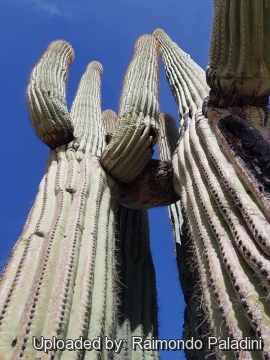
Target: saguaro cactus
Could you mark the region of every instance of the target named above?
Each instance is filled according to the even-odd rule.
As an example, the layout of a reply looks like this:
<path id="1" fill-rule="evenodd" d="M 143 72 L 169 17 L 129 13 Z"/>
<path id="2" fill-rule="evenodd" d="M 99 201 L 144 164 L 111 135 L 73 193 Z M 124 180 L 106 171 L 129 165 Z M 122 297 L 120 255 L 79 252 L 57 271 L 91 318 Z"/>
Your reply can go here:
<path id="1" fill-rule="evenodd" d="M 132 271 L 134 279 L 142 285 L 140 295 L 134 305 L 130 305 L 130 295 L 125 297 L 128 310 L 127 317 L 118 323 L 119 315 L 117 310 L 122 294 L 119 277 L 119 253 L 116 249 L 115 221 L 120 193 L 120 185 L 101 167 L 99 155 L 103 154 L 103 161 L 113 174 L 127 181 L 138 175 L 150 159 L 156 138 L 156 122 L 158 107 L 157 88 L 156 43 L 151 35 L 140 38 L 136 44 L 134 57 L 127 72 L 117 124 L 121 124 L 122 134 L 118 132 L 107 138 L 108 148 L 104 151 L 106 144 L 106 119 L 102 121 L 100 105 L 100 78 L 103 66 L 97 62 L 90 62 L 81 80 L 71 111 L 66 110 L 65 91 L 68 68 L 73 58 L 73 51 L 70 45 L 63 41 L 52 42 L 32 72 L 27 93 L 31 118 L 37 135 L 52 149 L 44 177 L 22 234 L 14 247 L 11 258 L 5 268 L 1 278 L 0 358 L 4 360 L 17 358 L 32 359 L 106 359 L 118 355 L 99 342 L 107 338 L 113 341 L 117 340 L 120 329 L 130 320 L 130 329 L 122 335 L 130 337 L 134 331 L 144 338 L 156 333 L 155 279 L 149 247 L 147 215 L 140 210 L 129 210 L 127 225 L 120 221 L 120 242 L 130 246 L 128 256 L 135 265 Z M 78 348 L 73 351 L 61 351 L 53 347 L 44 352 L 44 343 L 41 337 L 65 341 L 69 339 L 96 340 L 96 346 L 90 350 Z M 121 343 L 130 360 L 132 352 L 128 338 L 124 338 L 129 345 Z M 129 277 L 125 284 L 126 291 L 133 291 L 135 284 L 128 284 Z M 140 157 L 134 158 L 133 154 L 139 144 Z M 152 58 L 150 67 L 145 54 L 146 50 Z M 132 166 L 125 176 L 122 170 L 131 164 Z M 36 338 L 35 347 L 31 341 Z M 130 231 L 134 220 L 134 230 Z M 129 115 L 125 122 L 125 113 Z M 138 160 L 144 158 L 143 164 Z M 128 269 L 133 267 L 128 263 Z M 142 312 L 138 318 L 138 311 Z"/>
<path id="2" fill-rule="evenodd" d="M 108 110 L 101 115 L 100 102 L 100 80 L 103 66 L 97 62 L 90 63 L 83 76 L 70 112 L 66 107 L 65 92 L 68 69 L 73 59 L 73 49 L 64 41 L 54 41 L 32 71 L 27 93 L 30 115 L 36 133 L 51 150 L 45 174 L 22 234 L 2 275 L 0 283 L 0 359 L 142 359 L 159 357 L 155 349 L 145 352 L 131 347 L 131 335 L 149 339 L 157 336 L 155 275 L 149 245 L 147 207 L 169 204 L 169 213 L 174 230 L 180 278 L 187 304 L 184 337 L 202 339 L 203 350 L 191 349 L 186 351 L 187 359 L 270 359 L 270 309 L 269 305 L 270 269 L 270 138 L 268 99 L 270 91 L 268 46 L 270 6 L 267 1 L 244 1 L 214 0 L 215 7 L 209 66 L 206 73 L 160 29 L 149 35 L 142 36 L 136 43 L 134 54 L 125 77 L 118 115 Z M 170 87 L 179 106 L 180 135 L 170 115 L 159 114 L 157 47 L 162 58 Z M 60 351 L 64 340 L 68 349 L 73 350 L 70 340 L 95 341 L 90 351 L 79 347 L 72 351 Z M 161 160 L 151 160 L 154 144 L 158 139 Z M 43 338 L 58 340 L 58 346 L 47 348 Z M 210 335 L 217 339 L 217 345 L 210 348 L 208 339 Z M 103 343 L 108 338 L 116 346 L 109 350 Z M 240 344 L 243 339 L 248 342 L 247 349 Z"/>

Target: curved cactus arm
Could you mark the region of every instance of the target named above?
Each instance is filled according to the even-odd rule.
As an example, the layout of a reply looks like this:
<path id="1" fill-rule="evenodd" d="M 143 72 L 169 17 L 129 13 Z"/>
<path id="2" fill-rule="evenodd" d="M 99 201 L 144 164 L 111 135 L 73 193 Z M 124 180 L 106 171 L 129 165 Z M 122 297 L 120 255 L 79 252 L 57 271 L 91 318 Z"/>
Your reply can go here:
<path id="1" fill-rule="evenodd" d="M 103 68 L 101 64 L 95 60 L 89 63 L 84 74 L 81 79 L 70 113 L 71 118 L 74 125 L 74 136 L 76 140 L 72 145 L 79 153 L 82 152 L 90 153 L 94 155 L 100 156 L 105 146 L 105 132 L 101 122 L 100 94 L 101 80 L 101 76 L 103 72 Z"/>
<path id="2" fill-rule="evenodd" d="M 269 46 L 268 41 L 270 33 L 269 19 L 270 13 L 270 8 L 268 2 L 261 0 L 255 2 L 251 1 L 244 1 L 214 0 L 214 19 L 212 33 L 209 65 L 207 71 L 207 81 L 211 89 L 210 95 L 212 104 L 221 107 L 235 105 L 239 106 L 256 104 L 263 105 L 267 105 L 270 88 Z"/>
<path id="3" fill-rule="evenodd" d="M 121 193 L 119 203 L 123 206 L 134 209 L 142 209 L 171 204 L 178 200 L 178 196 L 174 190 L 173 183 L 173 175 L 172 164 L 170 160 L 164 161 L 150 159 L 147 165 L 137 177 L 132 181 L 128 183 L 124 182 L 120 183 L 121 189 Z M 117 115 L 111 110 L 106 110 L 102 112 L 102 119 L 105 125 L 107 142 L 109 144 L 111 137 L 115 130 L 115 126 L 117 123 Z"/>
<path id="4" fill-rule="evenodd" d="M 121 287 L 119 295 L 121 299 L 119 314 L 117 334 L 117 339 L 127 339 L 126 350 L 121 353 L 117 359 L 158 359 L 158 351 L 154 349 L 144 352 L 137 345 L 136 349 L 132 349 L 132 337 L 137 336 L 144 340 L 151 340 L 158 337 L 157 320 L 157 311 L 156 294 L 155 275 L 150 248 L 149 237 L 148 215 L 146 210 L 136 210 L 120 207 L 118 215 L 119 229 L 119 240 L 118 244 L 119 252 L 119 262 L 121 265 L 119 272 Z"/>
<path id="5" fill-rule="evenodd" d="M 151 157 L 153 152 L 152 148 L 157 140 L 157 118 L 159 110 L 158 99 L 158 65 L 155 39 L 149 35 L 144 35 L 138 39 L 136 43 L 133 57 L 127 71 L 124 81 L 120 104 L 118 120 L 114 134 L 103 153 L 101 159 L 103 167 L 115 178 L 124 182 L 129 182 L 136 178 L 147 164 Z"/>
<path id="6" fill-rule="evenodd" d="M 33 69 L 30 77 L 30 81 L 27 90 L 27 94 L 28 106 L 31 120 L 36 133 L 43 142 L 53 149 L 60 145 L 70 142 L 73 138 L 73 125 L 67 108 L 65 95 L 68 72 L 69 67 L 74 57 L 74 53 L 72 47 L 65 41 L 59 40 L 51 43 L 37 64 Z"/>

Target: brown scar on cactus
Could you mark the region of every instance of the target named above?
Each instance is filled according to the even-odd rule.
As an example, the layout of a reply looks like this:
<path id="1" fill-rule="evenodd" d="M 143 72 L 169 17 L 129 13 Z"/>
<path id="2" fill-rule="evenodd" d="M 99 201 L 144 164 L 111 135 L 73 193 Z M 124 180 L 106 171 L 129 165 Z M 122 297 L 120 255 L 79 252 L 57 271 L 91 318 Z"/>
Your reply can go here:
<path id="1" fill-rule="evenodd" d="M 120 204 L 126 207 L 135 209 L 150 208 L 158 206 L 163 206 L 172 204 L 178 201 L 180 197 L 174 190 L 173 181 L 173 173 L 172 162 L 169 160 L 159 160 L 151 159 L 139 176 L 129 183 L 120 183 L 121 192 L 120 201 L 119 199 Z"/>

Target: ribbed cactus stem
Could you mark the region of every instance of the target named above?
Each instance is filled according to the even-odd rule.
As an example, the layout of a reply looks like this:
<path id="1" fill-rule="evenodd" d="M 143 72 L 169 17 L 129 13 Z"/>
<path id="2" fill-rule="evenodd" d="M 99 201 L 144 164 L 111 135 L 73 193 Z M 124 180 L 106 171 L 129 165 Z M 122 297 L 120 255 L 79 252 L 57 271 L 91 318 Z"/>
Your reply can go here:
<path id="1" fill-rule="evenodd" d="M 258 187 L 253 185 L 249 177 L 245 168 L 233 154 L 229 157 L 232 163 L 230 164 L 222 152 L 218 151 L 219 147 L 218 139 L 220 138 L 220 133 L 216 130 L 217 140 L 214 136 L 214 133 L 209 124 L 207 119 L 199 112 L 197 116 L 198 129 L 207 149 L 208 153 L 216 168 L 221 178 L 232 198 L 232 205 L 237 206 L 246 222 L 256 241 L 261 248 L 266 254 L 270 255 L 270 226 L 267 220 L 269 216 L 269 201 L 262 191 L 259 191 Z M 247 194 L 246 187 L 250 183 L 250 189 L 254 189 L 254 197 Z M 219 141 L 222 148 L 226 151 L 225 141 L 223 138 L 223 142 Z M 260 207 L 264 210 L 266 217 L 262 215 Z M 238 177 L 231 174 L 235 174 L 235 169 L 240 176 Z"/>
<path id="2" fill-rule="evenodd" d="M 214 22 L 213 22 L 209 65 L 207 71 L 207 80 L 208 84 L 211 88 L 211 102 L 217 106 L 222 107 L 234 105 L 239 106 L 257 104 L 263 106 L 267 105 L 270 88 L 269 47 L 268 41 L 270 33 L 269 19 L 270 13 L 270 9 L 268 1 L 259 0 L 257 1 L 244 1 L 214 0 Z"/>
<path id="3" fill-rule="evenodd" d="M 78 150 L 95 155 L 100 156 L 105 146 L 105 132 L 101 125 L 100 91 L 101 83 L 101 76 L 103 72 L 103 67 L 99 62 L 95 61 L 90 63 L 81 79 L 76 96 L 73 102 L 70 115 L 74 125 L 74 136 L 76 140 L 74 145 L 77 151 Z M 76 142 L 78 142 L 78 147 L 77 149 Z"/>
<path id="4" fill-rule="evenodd" d="M 229 206 L 225 199 L 217 182 L 214 188 L 210 186 L 212 195 L 220 209 L 221 214 L 215 210 L 215 205 L 211 201 L 210 197 L 204 184 L 204 180 L 201 176 L 199 170 L 201 166 L 196 165 L 195 161 L 196 157 L 192 156 L 190 147 L 187 135 L 185 138 L 185 149 L 188 160 L 191 167 L 193 180 L 202 205 L 208 221 L 219 243 L 223 243 L 220 247 L 221 256 L 226 267 L 228 261 L 239 262 L 235 255 L 234 251 L 229 254 L 229 242 L 225 239 L 230 239 L 234 244 L 234 230 L 240 238 L 240 243 L 247 247 L 247 253 L 251 253 L 251 263 L 249 257 L 239 249 L 240 252 L 249 265 L 256 272 L 256 268 L 251 265 L 254 263 L 256 264 L 259 257 L 264 263 L 264 258 L 258 253 L 250 238 L 242 231 L 245 227 L 240 217 L 234 216 L 234 209 Z M 269 325 L 269 319 L 266 315 L 263 319 L 261 313 L 261 309 L 265 308 L 267 304 L 259 300 L 259 296 L 254 295 L 254 288 L 253 292 L 253 297 L 249 296 L 249 302 L 254 300 L 247 312 L 247 316 L 251 318 L 251 325 L 254 325 L 254 318 L 258 324 Z M 233 273 L 230 265 L 228 271 L 239 299 L 243 299 L 243 289 L 241 285 L 243 283 L 246 291 L 248 280 L 238 282 L 239 278 L 240 268 L 237 273 Z M 226 314 L 225 321 L 229 321 L 227 326 L 231 329 L 233 337 L 234 330 L 238 325 L 231 323 L 231 315 Z M 228 224 L 231 230 L 233 237 L 229 234 L 228 230 L 223 224 L 222 215 L 225 220 L 229 219 Z M 212 181 L 215 182 L 215 177 L 209 173 L 208 182 Z M 260 267 L 266 270 L 269 266 L 269 262 L 266 262 Z M 206 224 L 201 223 L 198 227 L 202 232 Z M 243 261 L 241 267 L 247 269 Z M 220 299 L 222 308 L 229 310 L 222 305 L 222 299 Z M 267 339 L 268 333 L 264 333 L 264 338 Z M 202 236 L 203 243 L 207 237 Z M 262 275 L 257 273 L 259 280 Z M 203 218 L 204 214 L 197 218 L 199 219 Z M 215 265 L 214 270 L 218 263 L 215 260 Z M 213 282 L 217 278 L 213 275 Z M 257 313 L 253 310 L 257 308 Z M 248 249 L 251 245 L 252 250 Z M 247 327 L 244 333 L 248 331 Z M 252 316 L 249 315 L 251 310 Z M 260 280 L 264 283 L 264 279 Z M 267 280 L 265 283 L 267 287 Z"/>
<path id="5" fill-rule="evenodd" d="M 116 359 L 158 359 L 158 350 L 144 352 L 138 347 L 136 350 L 132 349 L 132 337 L 138 336 L 145 340 L 153 337 L 157 337 L 158 332 L 157 325 L 157 312 L 155 272 L 152 260 L 150 246 L 148 217 L 147 210 L 138 210 L 128 209 L 121 206 L 118 211 L 117 222 L 118 241 L 117 246 L 119 276 L 118 295 L 119 316 L 116 337 L 118 340 L 125 339 L 126 341 L 121 353 L 115 356 Z M 102 121 L 105 128 L 106 134 L 112 134 L 115 129 L 117 118 L 116 114 L 110 110 L 106 110 L 102 112 Z"/>
<path id="6" fill-rule="evenodd" d="M 250 173 L 239 153 L 245 145 L 245 140 L 232 131 L 238 131 L 246 120 L 238 118 L 234 112 L 239 110 L 232 108 L 228 110 L 214 109 L 210 103 L 202 105 L 209 120 L 203 116 L 201 108 L 202 100 L 192 87 L 196 80 L 195 72 L 184 76 L 176 70 L 181 67 L 178 62 L 190 62 L 190 66 L 194 66 L 192 61 L 186 56 L 183 60 L 173 55 L 177 45 L 158 39 L 162 58 L 165 64 L 165 69 L 177 69 L 173 71 L 166 70 L 168 80 L 174 94 L 183 94 L 177 98 L 181 113 L 185 111 L 178 148 L 173 157 L 174 180 L 175 190 L 179 193 L 184 219 L 188 227 L 187 234 L 194 249 L 191 255 L 187 249 L 187 245 L 182 242 L 186 257 L 183 262 L 193 262 L 204 265 L 199 270 L 200 280 L 208 283 L 210 288 L 201 286 L 202 298 L 206 305 L 204 309 L 205 315 L 209 320 L 210 332 L 221 338 L 225 336 L 217 327 L 220 317 L 214 308 L 213 298 L 207 298 L 209 290 L 216 300 L 226 329 L 232 338 L 240 339 L 250 335 L 250 328 L 254 329 L 257 339 L 263 338 L 264 348 L 262 352 L 249 353 L 241 350 L 236 353 L 241 359 L 268 358 L 270 346 L 269 338 L 270 332 L 270 319 L 268 309 L 270 263 L 269 258 L 269 218 L 267 210 L 266 191 L 262 191 L 259 186 L 253 186 L 254 197 L 247 189 L 247 182 L 251 187 Z M 199 336 L 199 327 L 194 327 L 194 316 L 196 312 L 190 293 L 194 288 L 194 279 L 188 277 L 190 284 L 185 278 L 186 267 L 178 261 L 181 272 L 180 277 L 191 316 L 186 319 L 186 335 Z M 257 155 L 259 164 L 267 163 L 267 146 L 250 125 L 246 125 L 246 131 L 252 133 L 251 138 L 259 140 L 261 146 Z M 220 58 L 224 57 L 224 43 L 212 42 L 212 49 L 220 47 Z M 216 14 L 214 22 L 218 29 L 226 26 L 226 18 L 219 22 Z M 228 113 L 233 115 L 237 121 L 237 130 L 232 130 L 234 124 L 228 122 Z M 220 1 L 215 2 L 215 6 L 231 6 L 234 2 Z M 188 111 L 183 107 L 182 102 L 191 105 L 194 111 Z M 222 352 L 219 356 L 229 359 L 232 354 Z M 240 314 L 235 308 L 234 302 L 238 303 L 242 309 Z M 200 80 L 203 88 L 205 82 L 197 70 L 197 76 Z M 242 145 L 236 154 L 234 146 L 238 146 L 237 140 Z M 267 119 L 266 110 L 262 108 L 263 119 Z M 188 358 L 192 358 L 192 352 L 187 351 Z M 265 182 L 268 176 L 264 176 Z M 247 107 L 244 112 L 248 113 Z"/>
<path id="7" fill-rule="evenodd" d="M 158 65 L 155 39 L 149 35 L 144 35 L 138 39 L 136 43 L 133 57 L 127 71 L 124 82 L 120 103 L 118 119 L 114 135 L 102 155 L 102 164 L 107 171 L 115 178 L 121 181 L 129 182 L 139 175 L 150 159 L 153 153 L 152 149 L 157 139 L 157 118 L 159 110 L 158 99 Z"/>
<path id="8" fill-rule="evenodd" d="M 30 116 L 35 131 L 39 138 L 52 149 L 60 145 L 70 142 L 73 138 L 73 125 L 67 108 L 65 96 L 66 84 L 69 67 L 74 57 L 74 53 L 72 47 L 65 41 L 59 40 L 51 43 L 33 70 L 30 77 L 30 82 L 27 89 L 27 97 Z"/>

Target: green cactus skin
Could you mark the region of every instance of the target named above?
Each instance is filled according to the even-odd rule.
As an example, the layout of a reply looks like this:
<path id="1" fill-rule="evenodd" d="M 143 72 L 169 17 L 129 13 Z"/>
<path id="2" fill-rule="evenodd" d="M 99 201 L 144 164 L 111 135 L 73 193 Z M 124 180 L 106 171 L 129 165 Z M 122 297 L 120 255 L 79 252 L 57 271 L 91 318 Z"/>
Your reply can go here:
<path id="1" fill-rule="evenodd" d="M 118 119 L 114 135 L 102 155 L 101 159 L 104 169 L 110 173 L 114 178 L 123 182 L 130 182 L 139 175 L 150 159 L 153 153 L 152 148 L 157 140 L 157 134 L 158 128 L 157 119 L 159 110 L 158 99 L 158 67 L 156 45 L 155 39 L 150 35 L 144 35 L 137 40 L 133 57 L 125 76 L 120 103 Z M 125 158 L 122 157 L 125 152 Z"/>
<path id="2" fill-rule="evenodd" d="M 270 7 L 268 1 L 259 0 L 255 1 L 250 0 L 246 1 L 214 0 L 214 20 L 213 22 L 209 66 L 206 73 L 207 77 L 207 82 L 211 88 L 210 95 L 212 103 L 216 106 L 220 107 L 252 105 L 256 105 L 260 106 L 267 105 L 270 88 L 269 47 L 268 41 L 270 33 L 269 21 L 270 11 Z"/>
<path id="3" fill-rule="evenodd" d="M 268 358 L 270 347 L 269 337 L 270 333 L 270 316 L 268 303 L 270 274 L 269 247 L 269 219 L 267 211 L 267 202 L 263 200 L 264 193 L 259 199 L 246 191 L 246 182 L 250 181 L 244 165 L 238 161 L 238 168 L 234 155 L 229 153 L 230 149 L 218 131 L 218 123 L 225 112 L 232 111 L 213 108 L 211 102 L 206 112 L 209 119 L 205 118 L 201 108 L 203 99 L 207 94 L 195 93 L 194 88 L 198 81 L 203 89 L 207 89 L 204 78 L 199 70 L 185 78 L 182 74 L 184 68 L 197 67 L 170 39 L 163 31 L 157 30 L 154 34 L 158 41 L 168 80 L 180 108 L 179 113 L 183 114 L 181 136 L 177 150 L 173 156 L 173 164 L 175 175 L 175 190 L 179 193 L 183 215 L 187 225 L 192 252 L 185 252 L 186 262 L 197 263 L 200 276 L 202 300 L 204 304 L 205 318 L 208 322 L 212 333 L 220 337 L 229 336 L 235 339 L 240 339 L 250 335 L 250 328 L 254 329 L 257 337 L 264 339 L 264 348 L 262 352 L 239 351 L 215 354 L 225 359 L 237 357 L 243 359 Z M 186 336 L 191 334 L 200 336 L 198 329 L 192 326 L 194 316 L 186 319 Z M 195 291 L 191 283 L 188 289 L 185 282 L 183 288 L 189 306 L 187 312 L 193 314 L 189 291 Z M 222 317 L 222 321 L 216 312 L 217 304 Z M 187 358 L 192 359 L 192 352 L 186 352 Z M 218 322 L 224 329 L 219 333 Z M 184 94 L 186 100 L 182 103 L 183 97 L 179 94 Z M 193 111 L 188 111 L 187 103 Z M 213 309 L 213 298 L 216 304 Z M 184 282 L 184 274 L 180 278 Z M 202 328 L 201 335 L 205 334 Z M 206 296 L 210 293 L 210 298 Z"/>

